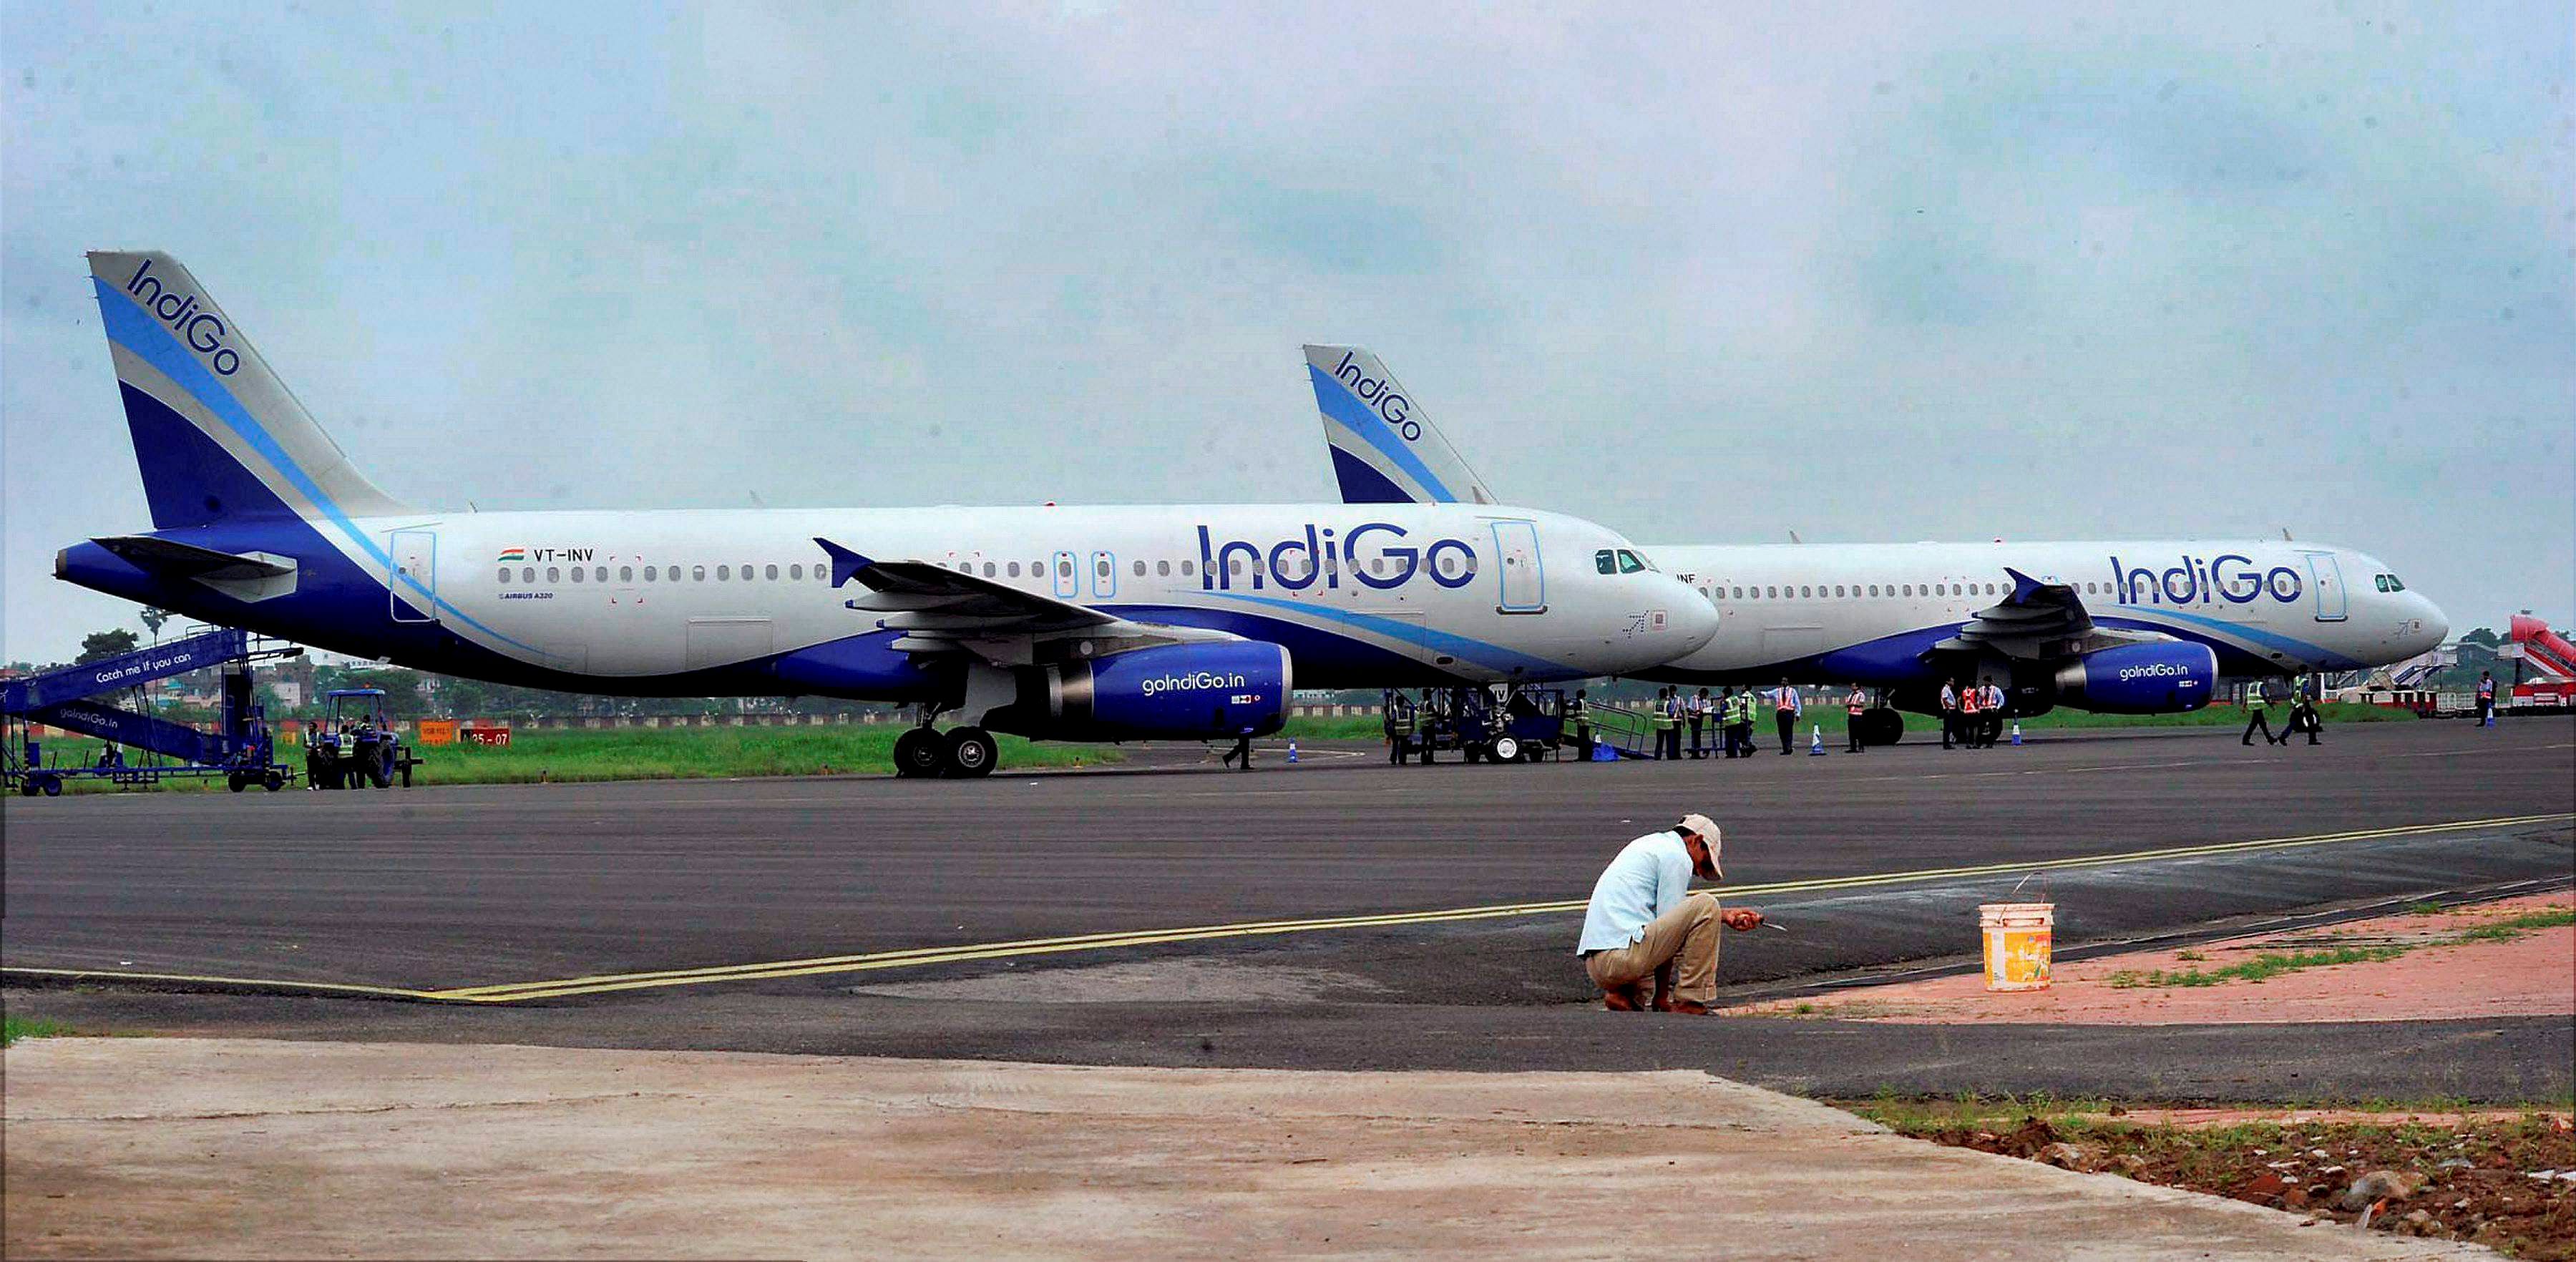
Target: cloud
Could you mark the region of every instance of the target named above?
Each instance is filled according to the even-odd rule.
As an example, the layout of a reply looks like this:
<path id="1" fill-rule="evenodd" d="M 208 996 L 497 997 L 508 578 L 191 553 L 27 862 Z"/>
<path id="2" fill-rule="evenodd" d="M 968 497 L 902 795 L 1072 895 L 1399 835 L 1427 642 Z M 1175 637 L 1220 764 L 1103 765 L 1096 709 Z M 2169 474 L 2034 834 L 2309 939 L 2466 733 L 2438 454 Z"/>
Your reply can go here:
<path id="1" fill-rule="evenodd" d="M 1309 339 L 1372 344 L 1503 492 L 1660 540 L 1850 539 L 2296 533 L 2375 550 L 2470 625 L 2523 605 L 2576 616 L 2570 434 L 2576 427 L 2576 153 L 2565 8 L 2034 6 L 1624 15 L 1546 7 L 1306 6 L 1252 11 L 1092 5 L 513 10 L 0 10 L 8 233 L 0 247 L 0 407 L 6 407 L 6 652 L 50 657 L 130 610 L 49 579 L 50 549 L 144 520 L 78 255 L 101 245 L 154 244 L 183 255 L 362 465 L 396 493 L 429 504 L 525 507 L 1262 499 L 1332 495 L 1295 348 Z"/>

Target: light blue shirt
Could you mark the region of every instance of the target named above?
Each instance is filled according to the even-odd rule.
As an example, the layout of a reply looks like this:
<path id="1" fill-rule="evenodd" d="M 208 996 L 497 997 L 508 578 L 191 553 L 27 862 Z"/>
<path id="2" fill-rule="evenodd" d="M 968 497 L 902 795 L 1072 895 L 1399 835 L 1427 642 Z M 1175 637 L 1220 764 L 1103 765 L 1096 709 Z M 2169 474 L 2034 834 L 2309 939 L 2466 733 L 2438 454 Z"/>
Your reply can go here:
<path id="1" fill-rule="evenodd" d="M 1782 687 L 1771 690 L 1769 699 L 1776 712 L 1785 701 L 1787 711 L 1794 717 L 1801 716 L 1803 712 L 1803 699 L 1794 687 Z"/>
<path id="2" fill-rule="evenodd" d="M 1677 831 L 1667 830 L 1639 837 L 1627 844 L 1604 870 L 1592 893 L 1577 954 L 1621 948 L 1640 940 L 1647 923 L 1682 904 L 1694 871 L 1691 859 Z"/>

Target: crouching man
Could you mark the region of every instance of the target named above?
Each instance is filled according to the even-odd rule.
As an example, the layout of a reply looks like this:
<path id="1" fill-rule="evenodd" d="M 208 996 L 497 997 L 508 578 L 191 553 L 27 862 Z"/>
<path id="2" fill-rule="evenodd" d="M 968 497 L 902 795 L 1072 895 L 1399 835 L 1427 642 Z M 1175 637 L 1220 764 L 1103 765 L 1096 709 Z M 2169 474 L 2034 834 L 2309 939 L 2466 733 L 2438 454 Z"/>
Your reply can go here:
<path id="1" fill-rule="evenodd" d="M 1745 907 L 1721 911 L 1714 893 L 1687 891 L 1693 875 L 1711 882 L 1721 881 L 1720 830 L 1707 816 L 1691 813 L 1672 828 L 1642 836 L 1628 843 L 1602 873 L 1592 894 L 1578 951 L 1593 982 L 1603 991 L 1605 1008 L 1615 1011 L 1657 1010 L 1706 1015 L 1715 997 L 1719 924 L 1744 932 L 1763 924 L 1761 913 Z"/>

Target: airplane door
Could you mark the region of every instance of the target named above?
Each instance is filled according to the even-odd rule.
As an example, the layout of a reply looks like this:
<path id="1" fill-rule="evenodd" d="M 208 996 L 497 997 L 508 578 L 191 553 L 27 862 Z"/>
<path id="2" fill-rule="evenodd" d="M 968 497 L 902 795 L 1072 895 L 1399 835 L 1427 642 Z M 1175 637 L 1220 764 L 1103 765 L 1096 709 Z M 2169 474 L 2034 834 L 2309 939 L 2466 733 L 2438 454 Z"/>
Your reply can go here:
<path id="1" fill-rule="evenodd" d="M 1092 560 L 1091 594 L 1096 599 L 1107 599 L 1116 597 L 1118 584 L 1114 554 L 1107 551 L 1095 551 L 1091 554 Z"/>
<path id="2" fill-rule="evenodd" d="M 1543 564 L 1541 560 L 1535 523 L 1527 520 L 1494 521 L 1492 529 L 1501 561 L 1498 612 L 1516 614 L 1545 612 Z"/>
<path id="3" fill-rule="evenodd" d="M 1057 551 L 1054 555 L 1054 594 L 1060 598 L 1071 599 L 1080 596 L 1081 582 L 1076 569 L 1076 557 L 1072 551 Z"/>
<path id="4" fill-rule="evenodd" d="M 390 568 L 387 580 L 391 619 L 403 623 L 433 623 L 438 620 L 435 599 L 435 532 L 427 530 L 396 530 L 388 532 Z"/>
<path id="5" fill-rule="evenodd" d="M 2311 552 L 2305 554 L 2315 597 L 2315 619 L 2321 622 L 2343 621 L 2347 616 L 2347 598 L 2336 559 L 2332 553 Z"/>

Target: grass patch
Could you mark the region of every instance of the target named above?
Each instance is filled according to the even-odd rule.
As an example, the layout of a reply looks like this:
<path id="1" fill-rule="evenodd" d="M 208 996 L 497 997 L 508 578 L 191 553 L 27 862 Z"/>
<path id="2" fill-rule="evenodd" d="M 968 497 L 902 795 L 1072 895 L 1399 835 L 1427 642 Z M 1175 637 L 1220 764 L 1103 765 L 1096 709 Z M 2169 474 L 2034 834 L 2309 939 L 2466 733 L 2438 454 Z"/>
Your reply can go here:
<path id="1" fill-rule="evenodd" d="M 2159 987 L 2203 987 L 2237 980 L 2256 982 L 2297 970 L 2348 964 L 2378 962 L 2396 958 L 2415 948 L 2407 944 L 2364 947 L 2344 947 L 2327 950 L 2268 953 L 2215 969 L 2159 970 L 2144 971 L 2124 970 L 2111 974 L 2106 980 L 2114 988 Z"/>
<path id="2" fill-rule="evenodd" d="M 414 749 L 425 761 L 414 773 L 414 784 L 442 785 L 892 773 L 892 744 L 907 726 L 889 723 L 790 727 L 719 727 L 591 729 L 514 729 L 512 745 L 501 748 L 462 744 Z M 1114 746 L 1031 741 L 997 734 L 999 775 L 1032 768 L 1098 765 L 1123 761 L 1125 755 Z M 78 766 L 96 759 L 98 741 L 58 739 L 45 742 L 49 764 Z M 226 791 L 222 778 L 164 780 L 161 787 L 171 791 Z M 65 793 L 116 792 L 121 787 L 96 781 L 69 780 Z M 279 759 L 301 772 L 302 748 L 281 745 Z"/>
<path id="3" fill-rule="evenodd" d="M 0 1017 L 0 1047 L 13 1045 L 22 1039 L 64 1036 L 70 1033 L 70 1029 L 59 1022 L 8 1015 Z"/>
<path id="4" fill-rule="evenodd" d="M 2532 930 L 2576 925 L 2576 909 L 2560 908 L 2525 913 L 2489 923 L 2467 930 L 2461 936 L 2461 940 L 2492 941 L 2508 941 L 2520 938 Z"/>

